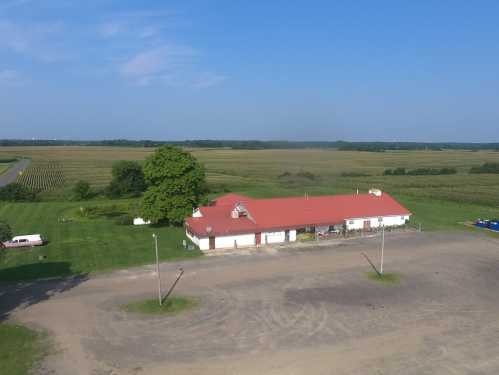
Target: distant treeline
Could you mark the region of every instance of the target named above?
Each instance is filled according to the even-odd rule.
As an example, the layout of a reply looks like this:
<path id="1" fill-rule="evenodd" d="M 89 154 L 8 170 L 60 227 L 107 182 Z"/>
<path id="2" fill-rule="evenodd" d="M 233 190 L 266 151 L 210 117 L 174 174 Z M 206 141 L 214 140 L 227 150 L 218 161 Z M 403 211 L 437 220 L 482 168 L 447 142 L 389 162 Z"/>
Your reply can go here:
<path id="1" fill-rule="evenodd" d="M 247 140 L 195 140 L 173 141 L 131 140 L 122 139 L 112 140 L 78 141 L 80 140 L 37 140 L 7 139 L 5 140 L 0 140 L 0 146 L 104 146 L 127 147 L 158 147 L 167 144 L 185 147 L 202 148 L 221 148 L 244 149 L 303 149 L 307 148 L 330 149 L 336 149 L 346 151 L 355 151 L 380 152 L 398 150 L 431 150 L 435 151 L 450 150 L 494 150 L 499 151 L 499 143 L 431 143 L 409 142 L 357 142 L 335 141 L 269 141 Z"/>
<path id="2" fill-rule="evenodd" d="M 384 175 L 391 175 L 395 176 L 404 175 L 420 176 L 425 175 L 447 175 L 456 174 L 457 172 L 456 168 L 446 167 L 441 168 L 420 168 L 409 170 L 407 170 L 404 168 L 387 169 L 384 171 Z"/>

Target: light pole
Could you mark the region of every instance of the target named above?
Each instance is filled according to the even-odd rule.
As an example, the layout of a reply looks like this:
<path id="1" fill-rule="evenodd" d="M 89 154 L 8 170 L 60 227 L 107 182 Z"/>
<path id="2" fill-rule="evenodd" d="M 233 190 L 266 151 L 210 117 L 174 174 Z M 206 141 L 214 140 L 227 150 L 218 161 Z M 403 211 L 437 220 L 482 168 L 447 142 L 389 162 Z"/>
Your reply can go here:
<path id="1" fill-rule="evenodd" d="M 385 240 L 384 233 L 384 225 L 382 225 L 382 235 L 381 252 L 381 258 L 380 273 L 383 274 L 383 270 L 384 252 L 384 244 Z"/>
<path id="2" fill-rule="evenodd" d="M 157 239 L 157 235 L 154 233 L 152 236 L 154 239 L 155 246 L 156 262 L 157 281 L 158 285 L 158 298 L 159 304 L 161 307 L 162 303 L 162 299 L 161 284 L 160 272 L 159 261 L 158 246 Z"/>

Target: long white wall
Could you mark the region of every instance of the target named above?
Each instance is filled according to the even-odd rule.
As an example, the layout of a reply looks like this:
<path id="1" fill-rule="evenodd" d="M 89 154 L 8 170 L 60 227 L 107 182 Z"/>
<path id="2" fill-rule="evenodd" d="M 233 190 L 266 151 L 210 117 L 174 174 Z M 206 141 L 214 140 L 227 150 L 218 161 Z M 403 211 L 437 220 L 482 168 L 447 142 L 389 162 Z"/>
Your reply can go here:
<path id="1" fill-rule="evenodd" d="M 215 249 L 240 247 L 255 246 L 256 244 L 256 238 L 255 234 L 240 234 L 242 235 L 224 236 L 219 236 L 215 237 Z M 285 242 L 285 231 L 280 231 L 278 232 L 265 232 L 261 233 L 261 245 L 268 244 L 281 243 Z M 187 237 L 202 250 L 209 250 L 209 237 L 200 238 L 187 232 L 186 233 Z M 289 241 L 292 242 L 296 241 L 296 230 L 289 230 Z"/>
<path id="2" fill-rule="evenodd" d="M 261 235 L 261 243 L 263 244 L 267 244 L 280 243 L 285 242 L 285 231 L 279 231 L 277 232 L 262 232 Z M 289 241 L 292 242 L 296 241 L 296 230 L 290 230 L 289 233 Z"/>
<path id="3" fill-rule="evenodd" d="M 222 248 L 230 248 L 250 246 L 255 246 L 255 234 L 241 234 L 243 235 L 225 236 L 217 236 L 215 239 L 215 249 Z"/>
<path id="4" fill-rule="evenodd" d="M 386 227 L 391 226 L 400 226 L 405 224 L 407 219 L 409 221 L 409 214 L 404 216 L 386 216 L 382 217 L 382 221 L 379 220 L 379 217 L 362 218 L 358 218 L 346 220 L 346 224 L 347 230 L 359 230 L 364 228 L 364 221 L 370 220 L 370 228 L 377 228 L 383 225 Z"/>

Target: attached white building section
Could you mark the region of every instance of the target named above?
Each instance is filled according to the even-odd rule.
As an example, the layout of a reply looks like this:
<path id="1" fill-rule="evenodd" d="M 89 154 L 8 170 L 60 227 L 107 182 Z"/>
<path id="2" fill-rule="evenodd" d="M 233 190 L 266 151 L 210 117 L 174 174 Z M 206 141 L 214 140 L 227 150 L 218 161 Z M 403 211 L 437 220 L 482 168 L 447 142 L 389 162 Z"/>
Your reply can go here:
<path id="1" fill-rule="evenodd" d="M 345 220 L 347 230 L 360 230 L 368 228 L 378 228 L 384 225 L 386 227 L 392 227 L 405 225 L 409 219 L 409 215 L 398 216 L 393 215 L 393 216 L 374 217 L 360 218 L 353 218 Z"/>
<path id="2" fill-rule="evenodd" d="M 215 237 L 215 249 L 224 248 L 234 248 L 251 246 L 255 246 L 255 234 L 240 234 L 242 235 L 220 236 Z"/>

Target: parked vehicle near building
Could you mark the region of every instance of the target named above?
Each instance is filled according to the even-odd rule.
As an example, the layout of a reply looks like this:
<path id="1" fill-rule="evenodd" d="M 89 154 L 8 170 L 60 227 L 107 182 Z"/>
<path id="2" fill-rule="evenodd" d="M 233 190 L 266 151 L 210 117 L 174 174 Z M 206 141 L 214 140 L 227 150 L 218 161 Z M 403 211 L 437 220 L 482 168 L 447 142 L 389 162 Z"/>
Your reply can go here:
<path id="1" fill-rule="evenodd" d="M 7 248 L 12 248 L 29 247 L 40 246 L 44 244 L 44 240 L 42 238 L 40 234 L 36 234 L 32 235 L 22 235 L 13 237 L 12 240 L 3 243 L 3 245 Z"/>

